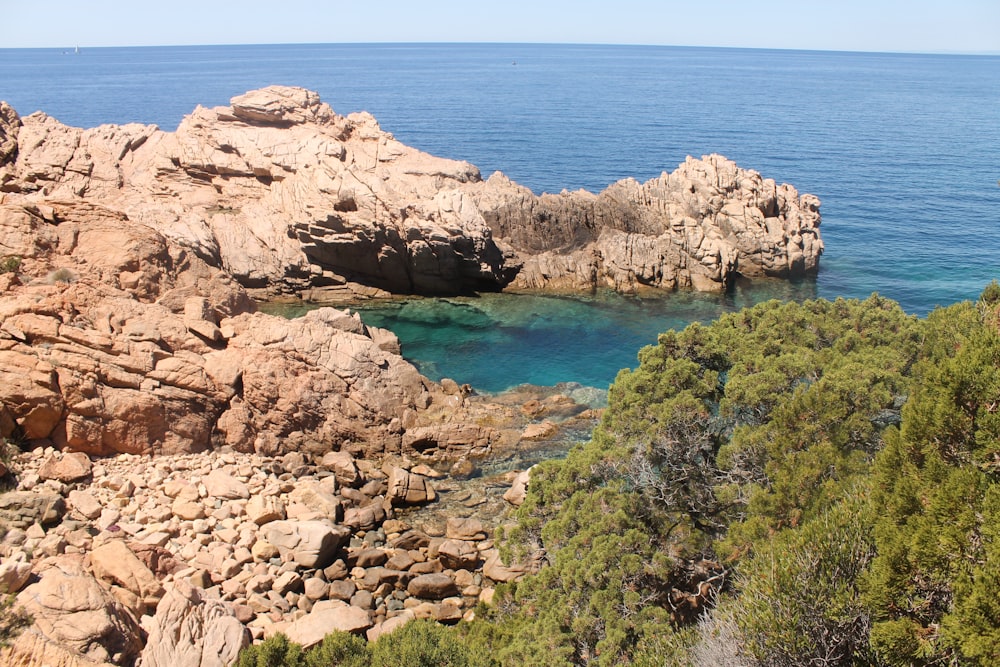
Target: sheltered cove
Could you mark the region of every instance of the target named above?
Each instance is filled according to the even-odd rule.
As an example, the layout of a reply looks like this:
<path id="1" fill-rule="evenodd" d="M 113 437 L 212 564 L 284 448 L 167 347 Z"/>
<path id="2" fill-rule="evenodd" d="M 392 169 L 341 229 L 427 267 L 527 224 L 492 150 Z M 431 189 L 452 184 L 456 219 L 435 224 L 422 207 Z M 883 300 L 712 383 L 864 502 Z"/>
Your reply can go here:
<path id="1" fill-rule="evenodd" d="M 333 303 L 394 294 L 453 294 L 484 290 L 722 290 L 739 275 L 783 278 L 815 274 L 822 249 L 818 200 L 716 156 L 694 159 L 650 182 L 621 181 L 597 195 L 583 192 L 537 196 L 498 173 L 483 181 L 475 166 L 423 154 L 396 141 L 367 114 L 337 115 L 311 91 L 276 86 L 234 98 L 230 107 L 194 110 L 173 134 L 140 125 L 70 128 L 39 112 L 23 118 L 0 104 L 0 258 L 18 258 L 14 270 L 0 273 L 0 434 L 42 449 L 44 460 L 26 455 L 20 490 L 2 496 L 8 532 L 2 547 L 4 580 L 27 586 L 23 598 L 40 599 L 38 586 L 80 587 L 105 614 L 101 632 L 73 645 L 58 630 L 75 623 L 69 609 L 32 608 L 39 623 L 24 636 L 31 652 L 129 662 L 142 653 L 144 666 L 175 661 L 168 646 L 155 642 L 183 619 L 233 618 L 224 645 L 288 628 L 310 618 L 376 634 L 417 614 L 456 621 L 492 583 L 520 573 L 496 562 L 490 537 L 474 526 L 430 536 L 392 517 L 396 508 L 433 499 L 433 471 L 420 463 L 451 464 L 515 445 L 548 414 L 576 415 L 556 398 L 525 409 L 485 403 L 454 382 L 432 383 L 403 359 L 393 334 L 364 325 L 356 315 L 326 307 L 292 322 L 258 312 L 253 298 L 293 297 Z M 318 539 L 317 559 L 304 564 L 293 554 L 304 539 Z M 356 589 L 346 600 L 331 594 L 331 586 L 350 580 Z M 424 576 L 438 575 L 439 589 L 409 589 Z M 103 555 L 128 572 L 94 563 Z M 276 521 L 294 524 L 278 536 Z M 119 456 L 93 465 L 89 457 Z"/>

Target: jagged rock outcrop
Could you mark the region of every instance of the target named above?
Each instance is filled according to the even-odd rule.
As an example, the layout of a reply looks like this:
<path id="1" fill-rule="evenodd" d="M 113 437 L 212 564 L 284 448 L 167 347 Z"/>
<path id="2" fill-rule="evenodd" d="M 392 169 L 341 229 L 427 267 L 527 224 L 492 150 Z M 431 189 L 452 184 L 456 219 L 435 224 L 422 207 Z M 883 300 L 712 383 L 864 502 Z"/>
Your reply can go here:
<path id="1" fill-rule="evenodd" d="M 36 570 L 40 577 L 38 582 L 30 585 L 17 596 L 17 603 L 34 619 L 21 648 L 15 645 L 10 664 L 19 664 L 17 655 L 31 646 L 31 634 L 41 635 L 43 639 L 70 650 L 74 654 L 99 662 L 112 662 L 116 664 L 132 664 L 142 648 L 139 629 L 134 617 L 89 573 L 81 557 L 59 556 L 39 565 Z"/>
<path id="2" fill-rule="evenodd" d="M 101 455 L 119 452 L 165 453 L 203 450 L 221 444 L 245 451 L 348 448 L 354 451 L 400 451 L 405 425 L 416 425 L 415 414 L 431 403 L 430 389 L 440 392 L 399 356 L 398 341 L 390 333 L 366 327 L 357 316 L 326 307 L 293 321 L 259 313 L 242 286 L 151 228 L 117 212 L 77 199 L 37 204 L 0 204 L 0 255 L 21 259 L 16 273 L 4 273 L 0 293 L 0 400 L 26 440 L 49 439 L 61 448 Z"/>
<path id="3" fill-rule="evenodd" d="M 195 109 L 172 134 L 137 124 L 82 129 L 68 127 L 40 112 L 21 119 L 7 106 L 0 108 L 0 190 L 16 202 L 83 198 L 160 232 L 166 239 L 236 278 L 244 287 L 321 299 L 369 295 L 380 290 L 398 293 L 455 293 L 513 287 L 525 289 L 591 289 L 605 286 L 628 292 L 643 288 L 719 290 L 730 284 L 736 275 L 786 277 L 816 272 L 820 253 L 818 199 L 744 169 L 719 156 L 688 160 L 677 171 L 645 183 L 623 180 L 597 195 L 583 192 L 536 196 L 497 173 L 485 182 L 472 164 L 429 156 L 399 143 L 365 112 L 340 117 L 313 92 L 298 88 L 274 86 L 233 98 L 229 107 Z"/>
<path id="4" fill-rule="evenodd" d="M 644 288 L 718 290 L 730 284 L 737 274 L 749 277 L 789 277 L 815 274 L 823 247 L 819 234 L 819 200 L 813 195 L 800 195 L 794 187 L 763 178 L 758 172 L 742 169 L 722 156 L 712 155 L 699 159 L 689 158 L 674 172 L 641 184 L 631 179 L 619 181 L 597 195 L 583 191 L 537 196 L 498 173 L 471 189 L 475 201 L 496 236 L 512 244 L 524 265 L 512 284 L 514 288 L 572 290 L 603 288 L 632 293 Z"/>
<path id="5" fill-rule="evenodd" d="M 42 112 L 9 120 L 0 112 L 0 154 L 7 154 L 6 166 L 0 158 L 0 188 L 16 201 L 77 198 L 99 203 L 161 232 L 166 238 L 233 276 L 245 286 L 292 294 L 311 289 L 356 292 L 377 288 L 400 293 L 449 293 L 473 289 L 500 289 L 517 271 L 511 255 L 493 241 L 490 230 L 458 184 L 481 180 L 477 169 L 467 163 L 433 157 L 399 143 L 366 113 L 338 116 L 311 91 L 277 86 L 233 98 L 231 107 L 194 110 L 172 134 L 144 125 L 103 126 L 86 130 L 64 126 Z M 16 148 L 8 147 L 10 136 L 17 136 Z"/>

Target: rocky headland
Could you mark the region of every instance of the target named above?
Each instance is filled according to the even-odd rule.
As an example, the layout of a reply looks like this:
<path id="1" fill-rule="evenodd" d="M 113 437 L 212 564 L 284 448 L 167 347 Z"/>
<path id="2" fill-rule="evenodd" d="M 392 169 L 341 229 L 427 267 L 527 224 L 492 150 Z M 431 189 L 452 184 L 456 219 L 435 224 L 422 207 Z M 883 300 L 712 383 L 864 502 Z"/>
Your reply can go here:
<path id="1" fill-rule="evenodd" d="M 815 273 L 822 248 L 817 200 L 716 156 L 689 160 L 676 171 L 643 184 L 625 180 L 598 194 L 579 192 L 537 196 L 498 173 L 483 181 L 475 166 L 424 154 L 399 143 L 367 114 L 337 115 L 311 91 L 274 86 L 235 97 L 230 107 L 194 110 L 173 134 L 142 125 L 71 128 L 39 112 L 22 118 L 0 102 L 0 437 L 16 446 L 0 470 L 11 490 L 0 494 L 0 591 L 13 591 L 35 622 L 1 658 L 11 665 L 224 665 L 246 641 L 280 631 L 308 644 L 334 627 L 375 636 L 416 616 L 456 622 L 493 586 L 525 571 L 501 565 L 486 526 L 470 513 L 411 526 L 401 511 L 449 494 L 476 507 L 440 470 L 466 476 L 478 458 L 552 436 L 559 420 L 590 416 L 559 395 L 504 404 L 451 381 L 431 382 L 403 358 L 393 333 L 367 326 L 352 312 L 325 307 L 291 321 L 258 312 L 255 298 L 294 297 L 332 303 L 395 294 L 451 294 L 484 290 L 723 289 L 739 275 L 785 277 Z M 528 475 L 499 481 L 490 515 L 522 498 Z"/>
<path id="2" fill-rule="evenodd" d="M 688 160 L 675 171 L 642 184 L 625 179 L 597 195 L 581 191 L 537 196 L 498 173 L 485 180 L 472 164 L 431 156 L 399 143 L 367 113 L 338 116 L 316 93 L 296 88 L 272 87 L 233 98 L 229 107 L 195 109 L 173 133 L 138 124 L 83 129 L 68 127 L 39 111 L 21 119 L 8 105 L 0 109 L 0 190 L 8 207 L 50 201 L 99 205 L 161 234 L 165 240 L 226 273 L 243 286 L 266 295 L 293 295 L 322 300 L 353 299 L 383 292 L 402 294 L 451 294 L 509 288 L 586 290 L 604 286 L 630 292 L 645 288 L 723 290 L 739 275 L 789 277 L 815 274 L 823 247 L 819 235 L 819 200 L 716 155 Z"/>

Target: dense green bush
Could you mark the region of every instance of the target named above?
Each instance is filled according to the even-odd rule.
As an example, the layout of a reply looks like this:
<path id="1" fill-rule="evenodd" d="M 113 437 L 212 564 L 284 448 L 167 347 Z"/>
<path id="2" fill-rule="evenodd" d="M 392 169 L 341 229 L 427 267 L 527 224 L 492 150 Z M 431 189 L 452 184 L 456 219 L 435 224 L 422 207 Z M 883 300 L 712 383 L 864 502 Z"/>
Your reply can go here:
<path id="1" fill-rule="evenodd" d="M 334 632 L 324 638 L 323 642 L 306 651 L 280 633 L 242 651 L 237 662 L 237 667 L 395 667 L 404 665 L 408 667 L 499 667 L 488 654 L 476 654 L 453 629 L 427 620 L 415 620 L 370 644 L 361 637 L 342 632 Z"/>
<path id="2" fill-rule="evenodd" d="M 347 665 L 679 665 L 747 667 L 753 665 L 1000 665 L 1000 285 L 992 284 L 977 304 L 958 304 L 917 320 L 886 299 L 769 303 L 659 336 L 658 344 L 641 350 L 637 369 L 622 371 L 609 393 L 609 406 L 591 441 L 572 450 L 566 459 L 537 465 L 515 524 L 498 534 L 507 558 L 539 557 L 544 564 L 539 572 L 498 590 L 494 607 L 478 609 L 478 621 L 453 628 L 414 622 L 368 646 L 342 637 L 331 642 L 318 663 L 319 648 L 304 654 L 276 641 L 239 667 Z"/>
<path id="3" fill-rule="evenodd" d="M 779 588 L 768 597 L 755 590 L 758 601 L 788 594 L 795 619 L 833 600 L 851 599 L 819 623 L 818 633 L 850 627 L 854 639 L 868 628 L 856 590 L 840 591 L 833 582 L 810 598 L 805 584 L 827 570 L 859 572 L 871 557 L 852 564 L 835 543 L 813 539 L 833 517 L 829 509 L 863 483 L 887 428 L 896 423 L 909 386 L 908 375 L 919 351 L 921 323 L 887 300 L 875 296 L 865 301 L 815 301 L 802 304 L 772 302 L 659 337 L 658 344 L 640 351 L 638 369 L 620 373 L 609 395 L 609 407 L 591 442 L 572 451 L 566 460 L 536 467 L 516 528 L 506 533 L 511 556 L 544 549 L 548 566 L 505 592 L 489 618 L 494 625 L 488 637 L 504 664 L 617 664 L 646 661 L 652 645 L 676 653 L 693 635 L 687 630 L 709 611 L 717 598 L 753 588 L 753 579 L 739 578 L 739 563 L 748 559 L 759 570 L 784 538 Z M 751 627 L 735 628 L 745 651 Z M 826 559 L 818 571 L 806 568 L 815 558 Z M 853 644 L 831 650 L 851 653 Z M 786 619 L 774 618 L 794 634 Z"/>
<path id="4" fill-rule="evenodd" d="M 0 274 L 5 273 L 16 273 L 20 268 L 22 260 L 20 256 L 6 256 L 0 260 Z"/>
<path id="5" fill-rule="evenodd" d="M 898 433 L 894 432 L 876 461 L 874 501 L 882 510 L 875 528 L 877 554 L 866 582 L 867 597 L 875 619 L 871 640 L 882 658 L 893 664 L 1000 664 L 1000 467 L 1000 338 L 996 326 L 995 298 L 990 303 L 962 304 L 935 311 L 928 317 L 922 359 L 915 371 L 914 389 Z"/>

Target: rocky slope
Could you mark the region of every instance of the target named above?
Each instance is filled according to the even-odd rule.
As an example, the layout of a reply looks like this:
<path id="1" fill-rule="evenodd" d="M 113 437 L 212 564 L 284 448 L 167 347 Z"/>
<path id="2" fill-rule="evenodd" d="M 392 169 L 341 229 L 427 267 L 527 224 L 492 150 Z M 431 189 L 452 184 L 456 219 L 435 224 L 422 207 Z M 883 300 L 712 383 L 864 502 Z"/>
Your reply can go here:
<path id="1" fill-rule="evenodd" d="M 261 314 L 242 288 L 226 274 L 172 244 L 158 232 L 119 213 L 76 200 L 50 201 L 46 205 L 0 205 L 0 239 L 5 254 L 22 258 L 16 272 L 0 273 L 0 402 L 13 414 L 23 440 L 49 439 L 59 447 L 96 454 L 189 452 L 227 444 L 237 450 L 273 453 L 281 450 L 341 447 L 365 452 L 400 451 L 406 427 L 418 425 L 417 412 L 427 409 L 441 389 L 425 380 L 401 356 L 393 334 L 368 328 L 347 312 L 324 308 L 294 322 Z"/>
<path id="2" fill-rule="evenodd" d="M 498 174 L 483 182 L 475 166 L 424 154 L 397 141 L 366 113 L 338 116 L 312 92 L 298 88 L 270 87 L 233 98 L 230 107 L 194 110 L 172 134 L 145 125 L 105 126 L 85 130 L 66 126 L 40 112 L 21 119 L 7 106 L 0 107 L 0 188 L 9 204 L 54 199 L 90 201 L 148 226 L 248 288 L 320 299 L 356 298 L 378 292 L 447 294 L 506 288 L 590 289 L 607 286 L 628 292 L 643 288 L 720 290 L 738 275 L 787 277 L 815 273 L 821 251 L 819 201 L 716 156 L 687 161 L 675 172 L 647 182 L 621 181 L 598 195 L 582 192 L 537 196 Z"/>
<path id="3" fill-rule="evenodd" d="M 34 620 L 9 650 L 0 648 L 0 663 L 13 667 L 80 666 L 103 664 L 178 667 L 223 667 L 232 663 L 241 647 L 279 632 L 309 647 L 335 628 L 375 638 L 417 617 L 452 623 L 469 617 L 479 600 L 490 601 L 495 584 L 517 578 L 533 565 L 504 566 L 483 522 L 465 513 L 442 521 L 413 521 L 396 513 L 455 491 L 431 468 L 398 460 L 377 464 L 335 451 L 313 460 L 296 451 L 278 458 L 237 452 L 151 457 L 125 454 L 93 464 L 84 453 L 64 454 L 47 448 L 18 457 L 21 481 L 18 490 L 0 494 L 0 592 L 18 592 L 17 602 Z"/>

